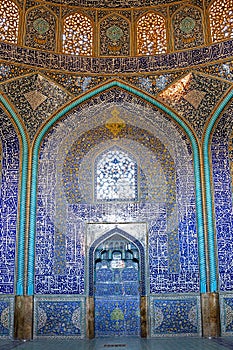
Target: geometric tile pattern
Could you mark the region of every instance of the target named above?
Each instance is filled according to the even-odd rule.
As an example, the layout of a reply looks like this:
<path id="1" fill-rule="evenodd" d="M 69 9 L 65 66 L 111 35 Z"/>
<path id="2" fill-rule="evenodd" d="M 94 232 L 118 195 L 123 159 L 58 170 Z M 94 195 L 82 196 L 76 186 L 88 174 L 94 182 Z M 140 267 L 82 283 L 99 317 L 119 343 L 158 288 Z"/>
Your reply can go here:
<path id="1" fill-rule="evenodd" d="M 69 101 L 70 95 L 53 82 L 39 74 L 33 74 L 31 75 L 22 76 L 17 79 L 6 82 L 1 86 L 1 90 L 7 94 L 7 96 L 14 105 L 21 115 L 31 139 L 33 138 L 40 125 L 54 112 L 62 105 Z"/>
<path id="2" fill-rule="evenodd" d="M 31 106 L 33 110 L 36 110 L 39 105 L 43 103 L 47 98 L 47 96 L 45 96 L 39 91 L 36 90 L 25 93 L 25 97 Z"/>
<path id="3" fill-rule="evenodd" d="M 0 199 L 0 258 L 0 294 L 14 294 L 15 261 L 16 233 L 18 206 L 18 192 L 19 170 L 19 161 L 20 157 L 19 148 L 19 142 L 18 137 L 8 116 L 5 115 L 4 111 L 0 108 L 0 140 L 2 147 L 1 178 Z"/>
<path id="4" fill-rule="evenodd" d="M 187 335 L 200 335 L 201 331 L 200 323 L 200 304 L 199 297 L 191 296 L 173 296 L 169 298 L 163 297 L 158 298 L 156 297 L 150 297 L 150 309 L 151 331 L 151 336 L 161 336 L 165 335 L 167 336 L 172 335 L 170 336 L 178 335 L 182 336 Z"/>
<path id="5" fill-rule="evenodd" d="M 191 124 L 199 138 L 202 138 L 205 123 L 212 111 L 214 107 L 224 94 L 230 85 L 225 81 L 215 78 L 202 75 L 199 73 L 193 72 L 184 76 L 180 79 L 172 84 L 162 92 L 159 95 L 159 99 L 174 109 Z"/>

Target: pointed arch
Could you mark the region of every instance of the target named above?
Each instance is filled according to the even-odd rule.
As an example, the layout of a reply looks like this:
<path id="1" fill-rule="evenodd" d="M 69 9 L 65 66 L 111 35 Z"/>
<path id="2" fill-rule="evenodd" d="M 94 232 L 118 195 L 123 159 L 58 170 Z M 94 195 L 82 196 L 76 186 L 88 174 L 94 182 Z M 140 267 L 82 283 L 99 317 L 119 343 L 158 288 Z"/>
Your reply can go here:
<path id="1" fill-rule="evenodd" d="M 55 51 L 56 47 L 56 36 L 58 19 L 55 13 L 46 6 L 37 5 L 28 9 L 26 12 L 25 22 L 25 26 L 24 45 L 28 47 L 40 48 L 42 49 L 51 50 Z"/>
<path id="2" fill-rule="evenodd" d="M 137 239 L 125 231 L 117 227 L 113 229 L 112 229 L 94 241 L 89 250 L 89 288 L 88 292 L 89 296 L 93 296 L 94 292 L 93 279 L 94 257 L 94 254 L 95 250 L 98 246 L 100 244 L 115 235 L 119 235 L 121 236 L 130 242 L 134 243 L 134 245 L 138 248 L 140 255 L 141 264 L 140 269 L 140 274 L 141 288 L 140 292 L 142 296 L 146 295 L 146 283 L 145 262 L 146 262 L 145 257 L 145 250 L 141 242 Z"/>
<path id="3" fill-rule="evenodd" d="M 205 248 L 204 235 L 203 213 L 202 190 L 201 186 L 200 163 L 200 157 L 197 139 L 191 130 L 179 116 L 159 102 L 153 98 L 139 91 L 134 88 L 116 80 L 114 80 L 103 85 L 89 92 L 71 103 L 53 117 L 48 122 L 38 134 L 33 146 L 32 163 L 32 169 L 31 198 L 31 202 L 29 238 L 28 270 L 27 283 L 28 284 L 27 293 L 32 296 L 34 289 L 34 257 L 36 217 L 36 204 L 37 182 L 38 160 L 38 156 L 41 143 L 45 135 L 53 125 L 69 111 L 100 93 L 112 88 L 117 87 L 137 96 L 168 114 L 170 118 L 180 126 L 187 135 L 191 143 L 193 149 L 195 182 L 196 200 L 196 205 L 198 229 L 199 262 L 200 264 L 200 289 L 201 293 L 206 292 L 207 288 Z"/>
<path id="4" fill-rule="evenodd" d="M 202 9 L 199 7 L 186 4 L 178 8 L 173 14 L 171 18 L 172 26 L 172 31 L 174 46 L 174 50 L 181 50 L 202 45 L 204 44 L 205 37 L 203 23 L 204 17 Z"/>
<path id="5" fill-rule="evenodd" d="M 16 291 L 16 295 L 24 295 L 24 279 L 25 257 L 25 242 L 26 220 L 26 214 L 27 190 L 28 168 L 28 156 L 29 152 L 28 147 L 28 140 L 24 128 L 21 123 L 18 117 L 12 108 L 4 97 L 0 93 L 0 101 L 8 112 L 15 123 L 18 129 L 21 140 L 22 148 L 22 158 L 21 172 L 20 195 L 20 202 L 19 225 L 18 243 L 17 262 L 17 268 Z"/>
<path id="6" fill-rule="evenodd" d="M 117 56 L 121 55 L 125 56 L 130 54 L 130 21 L 124 16 L 118 13 L 112 12 L 114 13 L 109 14 L 105 16 L 100 20 L 98 25 L 99 31 L 98 37 L 99 47 L 99 56 Z"/>

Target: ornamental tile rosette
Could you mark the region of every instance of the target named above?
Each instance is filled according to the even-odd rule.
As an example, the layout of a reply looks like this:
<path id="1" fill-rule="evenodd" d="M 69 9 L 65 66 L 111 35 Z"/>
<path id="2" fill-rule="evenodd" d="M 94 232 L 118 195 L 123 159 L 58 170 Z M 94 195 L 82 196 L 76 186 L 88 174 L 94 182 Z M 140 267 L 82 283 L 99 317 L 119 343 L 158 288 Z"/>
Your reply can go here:
<path id="1" fill-rule="evenodd" d="M 114 14 L 101 21 L 100 26 L 100 56 L 106 56 L 110 55 L 113 56 L 128 56 L 130 53 L 130 37 L 129 24 L 127 20 L 116 14 Z"/>

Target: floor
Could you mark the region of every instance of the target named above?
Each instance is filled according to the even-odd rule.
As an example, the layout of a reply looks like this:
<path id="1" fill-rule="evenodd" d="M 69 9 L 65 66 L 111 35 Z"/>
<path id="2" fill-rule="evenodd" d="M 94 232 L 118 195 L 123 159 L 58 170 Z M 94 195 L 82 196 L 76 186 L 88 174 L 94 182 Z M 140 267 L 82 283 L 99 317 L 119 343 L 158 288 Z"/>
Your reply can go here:
<path id="1" fill-rule="evenodd" d="M 13 349 L 20 350 L 218 350 L 233 350 L 233 337 L 225 337 L 213 339 L 200 338 L 186 337 L 158 338 L 149 339 L 115 337 L 117 338 L 101 338 L 90 340 L 77 340 L 73 339 L 69 340 L 62 340 L 42 339 L 24 342 L 20 341 L 0 340 L 0 350 L 9 350 Z"/>

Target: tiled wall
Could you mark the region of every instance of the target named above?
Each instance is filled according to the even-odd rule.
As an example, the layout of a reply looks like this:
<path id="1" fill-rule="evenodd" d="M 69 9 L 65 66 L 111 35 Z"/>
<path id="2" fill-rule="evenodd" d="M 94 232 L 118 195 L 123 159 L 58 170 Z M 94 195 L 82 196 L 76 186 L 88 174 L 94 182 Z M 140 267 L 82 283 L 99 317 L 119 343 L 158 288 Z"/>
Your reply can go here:
<path id="1" fill-rule="evenodd" d="M 14 294 L 15 272 L 15 257 L 16 235 L 18 204 L 19 169 L 20 160 L 19 151 L 19 140 L 12 122 L 2 109 L 0 109 L 0 139 L 2 151 L 2 163 L 1 170 L 0 207 L 0 266 L 0 294 Z"/>
<path id="2" fill-rule="evenodd" d="M 125 92 L 114 89 L 112 91 L 104 93 L 82 106 L 59 122 L 55 126 L 44 139 L 39 155 L 37 218 L 35 288 L 36 298 L 44 297 L 42 314 L 45 310 L 46 299 L 57 293 L 64 296 L 69 294 L 86 296 L 86 281 L 88 277 L 86 244 L 88 223 L 130 224 L 136 228 L 139 222 L 146 226 L 145 236 L 148 244 L 142 242 L 148 260 L 146 292 L 153 296 L 168 293 L 194 293 L 199 291 L 199 278 L 193 168 L 192 152 L 188 139 L 181 132 L 164 114 L 150 107 Z M 117 145 L 136 155 L 142 171 L 144 184 L 140 188 L 140 201 L 135 203 L 128 202 L 122 203 L 96 203 L 92 196 L 95 182 L 93 176 L 94 160 L 99 154 L 113 145 Z M 115 138 L 105 126 L 116 107 L 120 117 L 125 123 L 125 127 Z M 195 305 L 188 300 L 179 304 L 173 303 L 175 309 L 182 309 L 183 324 Z M 199 333 L 198 324 L 187 323 L 183 333 Z M 35 329 L 37 336 L 45 334 L 49 328 Z M 162 334 L 169 333 L 167 324 L 161 330 Z M 152 336 L 156 334 L 154 325 L 151 329 Z M 171 333 L 181 333 L 177 330 L 178 324 Z M 139 327 L 137 321 L 134 327 Z M 60 334 L 66 334 L 63 329 Z M 103 228 L 102 234 L 106 233 Z"/>
<path id="3" fill-rule="evenodd" d="M 217 125 L 213 135 L 211 149 L 212 155 L 214 190 L 215 213 L 216 217 L 217 240 L 218 250 L 219 280 L 220 292 L 232 291 L 233 271 L 232 261 L 233 257 L 233 238 L 232 234 L 233 230 L 233 222 L 232 187 L 232 176 L 231 172 L 232 166 L 232 150 L 230 153 L 230 149 L 232 146 L 232 104 L 230 104 Z"/>
<path id="4" fill-rule="evenodd" d="M 53 296 L 47 297 L 45 298 L 37 296 L 35 299 L 34 316 L 35 321 L 34 326 L 34 338 L 41 337 L 74 337 L 83 338 L 85 335 L 85 313 L 84 309 L 85 303 L 85 298 L 81 296 L 70 297 L 68 296 L 62 296 L 57 297 Z"/>
<path id="5" fill-rule="evenodd" d="M 200 301 L 199 296 L 191 295 L 176 295 L 172 296 L 168 294 L 167 296 L 159 297 L 154 296 L 150 298 L 150 320 L 151 336 L 173 336 L 177 335 L 183 336 L 188 335 L 197 336 L 201 334 L 201 324 L 200 305 Z"/>
<path id="6" fill-rule="evenodd" d="M 220 312 L 221 320 L 221 327 L 222 327 L 221 331 L 223 336 L 232 336 L 233 334 L 233 297 L 232 293 L 221 293 L 220 300 L 220 308 L 221 314 Z"/>

